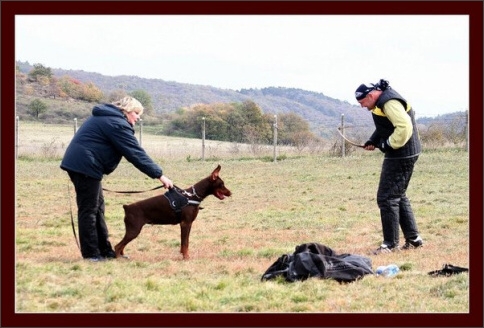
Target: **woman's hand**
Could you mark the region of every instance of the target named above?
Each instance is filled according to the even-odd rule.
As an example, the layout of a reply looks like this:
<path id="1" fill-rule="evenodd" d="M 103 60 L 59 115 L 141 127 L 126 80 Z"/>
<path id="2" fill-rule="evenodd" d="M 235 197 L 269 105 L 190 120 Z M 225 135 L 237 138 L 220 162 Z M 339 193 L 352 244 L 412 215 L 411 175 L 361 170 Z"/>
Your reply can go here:
<path id="1" fill-rule="evenodd" d="M 173 188 L 173 183 L 170 179 L 163 175 L 159 178 L 159 179 L 164 186 L 165 189 L 169 189 Z"/>

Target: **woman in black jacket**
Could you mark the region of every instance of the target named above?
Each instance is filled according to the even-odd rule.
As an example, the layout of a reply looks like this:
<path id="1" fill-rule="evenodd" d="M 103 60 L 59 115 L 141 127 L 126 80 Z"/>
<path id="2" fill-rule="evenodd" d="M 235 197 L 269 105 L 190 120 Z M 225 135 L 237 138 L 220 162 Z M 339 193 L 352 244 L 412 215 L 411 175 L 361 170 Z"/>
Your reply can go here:
<path id="1" fill-rule="evenodd" d="M 96 261 L 116 257 L 108 238 L 108 231 L 104 217 L 105 206 L 101 182 L 103 175 L 107 175 L 114 171 L 123 157 L 131 163 L 142 172 L 154 179 L 159 179 L 165 188 L 173 188 L 172 180 L 163 175 L 162 168 L 153 161 L 139 144 L 134 135 L 134 124 L 140 117 L 143 111 L 143 107 L 139 101 L 131 97 L 125 97 L 113 103 L 96 105 L 92 111 L 92 115 L 78 130 L 71 141 L 63 157 L 60 167 L 67 172 L 75 187 L 78 210 L 78 221 L 81 252 L 83 258 Z"/>

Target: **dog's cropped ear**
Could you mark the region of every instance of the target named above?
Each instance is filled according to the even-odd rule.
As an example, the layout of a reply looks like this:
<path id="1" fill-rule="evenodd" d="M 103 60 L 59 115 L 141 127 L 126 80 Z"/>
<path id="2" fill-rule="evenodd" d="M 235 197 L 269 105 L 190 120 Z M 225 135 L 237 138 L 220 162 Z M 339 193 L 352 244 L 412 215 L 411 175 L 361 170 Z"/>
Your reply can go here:
<path id="1" fill-rule="evenodd" d="M 219 176 L 219 174 L 221 167 L 219 164 L 216 169 L 212 172 L 211 177 L 211 178 L 214 182 Z"/>

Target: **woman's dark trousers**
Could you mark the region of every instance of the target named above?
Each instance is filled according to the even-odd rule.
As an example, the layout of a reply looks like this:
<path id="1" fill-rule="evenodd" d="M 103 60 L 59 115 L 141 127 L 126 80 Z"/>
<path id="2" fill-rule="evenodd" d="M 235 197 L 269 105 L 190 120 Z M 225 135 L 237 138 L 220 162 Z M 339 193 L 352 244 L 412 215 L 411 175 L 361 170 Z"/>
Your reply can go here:
<path id="1" fill-rule="evenodd" d="M 101 181 L 76 172 L 68 172 L 70 178 L 74 185 L 76 193 L 76 198 L 78 209 L 78 224 L 81 253 L 84 258 L 93 258 L 106 255 L 113 252 L 112 247 L 108 239 L 108 231 L 104 216 L 105 207 Z"/>

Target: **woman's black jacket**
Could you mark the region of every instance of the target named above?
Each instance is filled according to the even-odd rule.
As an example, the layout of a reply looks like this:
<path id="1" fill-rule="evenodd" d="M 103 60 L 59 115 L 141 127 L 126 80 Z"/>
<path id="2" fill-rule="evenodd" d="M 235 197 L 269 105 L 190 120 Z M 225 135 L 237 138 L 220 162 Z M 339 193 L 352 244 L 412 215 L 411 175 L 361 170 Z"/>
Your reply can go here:
<path id="1" fill-rule="evenodd" d="M 152 178 L 158 178 L 162 176 L 162 168 L 153 161 L 139 144 L 134 134 L 135 132 L 133 127 L 127 120 L 123 113 L 116 107 L 110 104 L 102 104 L 94 107 L 92 111 L 92 116 L 85 121 L 75 134 L 66 150 L 60 166 L 63 170 L 77 172 L 93 178 L 101 180 L 104 174 L 109 174 L 115 170 L 123 157 L 141 171 Z"/>

